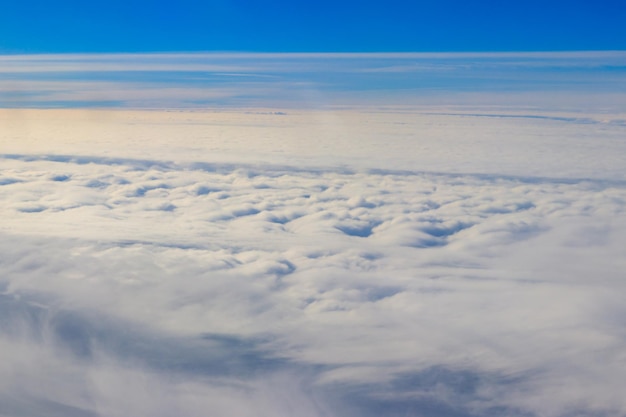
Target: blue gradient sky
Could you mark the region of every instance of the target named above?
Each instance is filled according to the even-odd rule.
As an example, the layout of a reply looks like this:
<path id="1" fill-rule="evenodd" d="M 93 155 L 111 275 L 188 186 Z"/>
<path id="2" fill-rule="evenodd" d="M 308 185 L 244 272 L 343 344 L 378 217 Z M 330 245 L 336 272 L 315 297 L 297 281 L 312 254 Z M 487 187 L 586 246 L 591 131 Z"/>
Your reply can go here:
<path id="1" fill-rule="evenodd" d="M 0 9 L 0 53 L 202 51 L 296 51 L 307 52 L 378 51 L 542 51 L 565 50 L 626 50 L 626 6 L 623 0 L 569 1 L 460 1 L 456 0 L 428 1 L 389 0 L 384 2 L 347 0 L 343 1 L 318 0 L 314 2 L 235 0 L 180 0 L 176 2 L 118 0 L 87 2 L 80 0 L 49 1 L 45 0 L 30 0 L 17 2 L 4 1 Z"/>

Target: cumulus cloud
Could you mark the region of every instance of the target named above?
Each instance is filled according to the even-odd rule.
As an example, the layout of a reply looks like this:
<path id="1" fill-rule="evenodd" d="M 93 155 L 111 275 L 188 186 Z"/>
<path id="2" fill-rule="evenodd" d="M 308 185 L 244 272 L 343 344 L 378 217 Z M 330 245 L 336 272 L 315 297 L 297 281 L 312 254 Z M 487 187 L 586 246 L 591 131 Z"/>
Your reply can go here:
<path id="1" fill-rule="evenodd" d="M 501 111 L 433 114 L 410 112 L 187 112 L 3 111 L 4 120 L 22 120 L 4 129 L 0 197 L 0 269 L 0 344 L 5 359 L 0 366 L 0 413 L 6 415 L 123 416 L 131 415 L 414 416 L 510 416 L 623 415 L 626 409 L 620 386 L 626 377 L 623 290 L 626 195 L 622 123 L 606 123 L 595 113 L 581 117 L 503 117 Z"/>

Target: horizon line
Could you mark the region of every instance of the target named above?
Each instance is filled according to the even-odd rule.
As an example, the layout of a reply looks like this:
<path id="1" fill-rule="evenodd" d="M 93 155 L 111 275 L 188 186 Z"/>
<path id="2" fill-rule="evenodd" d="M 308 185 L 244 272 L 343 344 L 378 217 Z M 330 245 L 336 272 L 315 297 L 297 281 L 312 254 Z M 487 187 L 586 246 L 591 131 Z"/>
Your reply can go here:
<path id="1" fill-rule="evenodd" d="M 57 56 L 180 56 L 193 56 L 252 56 L 256 55 L 267 57 L 277 56 L 298 57 L 401 57 L 445 57 L 449 56 L 470 57 L 513 56 L 536 56 L 540 57 L 552 55 L 567 56 L 576 56 L 580 54 L 626 54 L 626 49 L 589 49 L 571 50 L 562 50 L 485 51 L 257 51 L 235 50 L 212 50 L 132 51 L 97 51 L 75 52 L 8 52 L 0 51 L 0 57 L 34 57 Z"/>

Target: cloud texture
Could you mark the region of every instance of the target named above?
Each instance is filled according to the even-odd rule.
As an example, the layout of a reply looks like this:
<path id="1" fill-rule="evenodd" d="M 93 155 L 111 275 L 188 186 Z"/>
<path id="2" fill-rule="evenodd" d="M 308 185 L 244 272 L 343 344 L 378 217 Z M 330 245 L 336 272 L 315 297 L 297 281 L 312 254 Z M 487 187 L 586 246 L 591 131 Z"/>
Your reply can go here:
<path id="1" fill-rule="evenodd" d="M 449 109 L 437 115 L 409 112 L 195 113 L 34 112 L 3 113 L 5 120 L 23 117 L 20 124 L 4 129 L 0 197 L 2 201 L 0 231 L 0 344 L 4 359 L 0 365 L 0 414 L 10 416 L 62 415 L 67 416 L 381 416 L 623 416 L 626 412 L 621 386 L 626 378 L 625 290 L 626 192 L 622 116 L 531 114 L 475 111 L 452 115 Z M 438 137 L 427 128 L 439 123 Z M 558 144 L 562 152 L 548 152 Z"/>

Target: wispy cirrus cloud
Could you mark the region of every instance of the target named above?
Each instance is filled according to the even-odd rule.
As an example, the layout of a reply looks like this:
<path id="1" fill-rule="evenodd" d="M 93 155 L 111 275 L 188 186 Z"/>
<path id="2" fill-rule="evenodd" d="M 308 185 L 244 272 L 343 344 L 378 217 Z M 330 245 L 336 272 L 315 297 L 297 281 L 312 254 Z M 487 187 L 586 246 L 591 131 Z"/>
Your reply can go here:
<path id="1" fill-rule="evenodd" d="M 73 107 L 92 101 L 103 106 L 142 107 L 179 107 L 287 105 L 302 107 L 321 107 L 361 103 L 366 96 L 369 103 L 386 103 L 402 101 L 412 104 L 423 104 L 449 97 L 460 103 L 477 104 L 471 97 L 459 98 L 459 93 L 490 94 L 503 93 L 524 99 L 524 92 L 543 93 L 529 103 L 536 105 L 553 93 L 571 93 L 559 101 L 562 106 L 567 104 L 572 94 L 595 93 L 614 101 L 623 93 L 625 56 L 623 52 L 559 52 L 543 53 L 341 54 L 278 54 L 236 53 L 124 54 L 11 55 L 0 56 L 0 80 L 14 85 L 9 87 L 0 104 L 4 107 Z M 46 90 L 37 90 L 40 82 L 66 83 L 64 91 L 82 98 L 65 100 L 54 96 L 45 96 Z M 107 89 L 110 83 L 122 84 L 127 94 L 115 90 L 110 93 L 112 98 L 105 100 L 96 93 Z M 181 89 L 177 102 L 158 95 L 165 87 Z M 152 91 L 149 99 L 132 99 L 146 90 Z M 215 98 L 214 90 L 230 92 L 226 97 Z"/>

